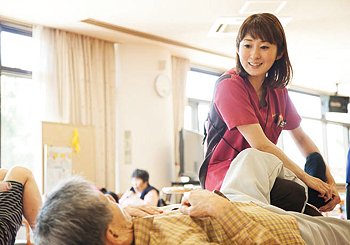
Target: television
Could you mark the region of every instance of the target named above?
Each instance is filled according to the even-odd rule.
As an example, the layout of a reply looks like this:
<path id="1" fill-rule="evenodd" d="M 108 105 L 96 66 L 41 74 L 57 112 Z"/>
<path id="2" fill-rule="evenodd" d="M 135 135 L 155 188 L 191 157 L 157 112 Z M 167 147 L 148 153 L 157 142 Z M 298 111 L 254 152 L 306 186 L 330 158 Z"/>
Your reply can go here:
<path id="1" fill-rule="evenodd" d="M 202 143 L 204 135 L 199 133 L 184 129 L 180 131 L 180 171 L 179 176 L 187 176 L 191 178 L 191 181 L 199 181 L 199 169 L 204 159 L 204 146 Z"/>
<path id="2" fill-rule="evenodd" d="M 348 111 L 349 97 L 343 96 L 330 96 L 329 103 L 329 112 L 333 112 L 348 113 Z"/>

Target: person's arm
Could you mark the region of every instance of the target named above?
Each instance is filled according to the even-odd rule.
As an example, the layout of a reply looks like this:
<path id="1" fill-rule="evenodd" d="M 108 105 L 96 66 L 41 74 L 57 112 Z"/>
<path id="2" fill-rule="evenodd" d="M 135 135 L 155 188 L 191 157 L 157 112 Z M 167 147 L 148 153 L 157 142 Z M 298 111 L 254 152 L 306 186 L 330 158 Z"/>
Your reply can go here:
<path id="1" fill-rule="evenodd" d="M 136 195 L 137 194 L 130 190 L 125 192 L 119 201 L 119 202 L 122 206 L 133 205 L 144 205 L 142 204 L 157 206 L 159 197 L 157 192 L 156 190 L 152 190 L 147 193 L 144 198 L 145 199 L 142 199 Z"/>
<path id="2" fill-rule="evenodd" d="M 36 217 L 39 211 L 42 201 L 41 196 L 36 183 L 34 177 L 32 173 L 29 169 L 22 167 L 16 166 L 7 171 L 8 170 L 2 170 L 0 174 L 0 181 L 15 181 L 20 183 L 24 185 L 23 196 L 23 214 L 25 218 L 28 222 L 32 229 L 34 230 L 35 226 Z"/>
<path id="3" fill-rule="evenodd" d="M 307 134 L 303 131 L 304 130 L 300 126 L 295 129 L 290 131 L 292 137 L 299 149 L 305 158 L 309 155 L 314 152 L 316 152 L 320 153 L 319 149 L 317 147 Z M 327 183 L 330 184 L 335 184 L 334 178 L 333 177 L 330 172 L 328 167 L 326 163 L 326 173 Z"/>
<path id="4" fill-rule="evenodd" d="M 261 151 L 270 153 L 276 156 L 282 161 L 284 166 L 290 170 L 301 180 L 308 186 L 313 189 L 319 192 L 321 197 L 323 197 L 327 202 L 332 196 L 332 190 L 329 184 L 326 183 L 319 179 L 309 175 L 306 173 L 296 164 L 290 159 L 289 159 L 285 153 L 268 139 L 265 135 L 260 125 L 258 124 L 250 124 L 246 125 L 238 126 L 237 128 L 247 141 L 251 147 L 257 149 Z"/>
<path id="5" fill-rule="evenodd" d="M 252 220 L 235 206 L 235 204 L 224 198 L 206 190 L 201 190 L 197 190 L 185 193 L 179 210 L 184 214 L 194 217 L 213 217 L 217 219 L 226 233 L 230 236 L 230 240 L 238 244 L 280 244 L 280 242 L 273 236 L 271 232 L 260 224 Z"/>
<path id="6" fill-rule="evenodd" d="M 153 189 L 149 191 L 145 196 L 143 201 L 147 204 L 154 206 L 157 206 L 158 204 L 159 196 L 157 191 Z"/>
<path id="7" fill-rule="evenodd" d="M 307 134 L 304 132 L 301 126 L 297 127 L 297 128 L 290 131 L 292 137 L 301 152 L 305 158 L 309 155 L 314 152 L 316 152 L 320 153 L 319 149 L 317 147 Z M 325 212 L 333 210 L 335 206 L 339 203 L 340 203 L 340 197 L 336 188 L 336 184 L 334 179 L 330 172 L 329 168 L 328 168 L 327 164 L 325 164 L 326 170 L 326 176 L 327 182 L 330 186 L 332 191 L 332 200 L 324 206 L 319 208 L 321 212 Z"/>
<path id="8" fill-rule="evenodd" d="M 133 217 L 144 217 L 150 215 L 155 215 L 163 213 L 163 211 L 157 207 L 152 206 L 148 205 L 129 205 L 125 207 L 123 207 L 123 210 Z"/>
<path id="9" fill-rule="evenodd" d="M 130 193 L 131 192 L 133 192 L 129 189 L 125 191 L 119 200 L 119 204 L 124 205 L 125 200 L 129 197 Z"/>
<path id="10" fill-rule="evenodd" d="M 146 202 L 137 196 L 135 192 L 130 189 L 126 190 L 120 199 L 119 202 L 122 206 L 135 205 L 140 205 L 147 204 Z"/>

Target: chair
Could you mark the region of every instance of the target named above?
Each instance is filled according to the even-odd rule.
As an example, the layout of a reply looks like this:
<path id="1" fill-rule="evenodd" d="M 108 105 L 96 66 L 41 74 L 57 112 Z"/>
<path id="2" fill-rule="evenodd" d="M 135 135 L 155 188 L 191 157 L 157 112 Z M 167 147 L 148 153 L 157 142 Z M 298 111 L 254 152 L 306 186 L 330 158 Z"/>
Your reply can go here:
<path id="1" fill-rule="evenodd" d="M 23 218 L 22 225 L 25 226 L 26 232 L 26 241 L 22 240 L 23 241 L 16 241 L 15 244 L 18 245 L 33 245 L 35 244 L 31 243 L 30 236 L 30 230 L 31 232 L 30 228 L 29 223 L 25 220 Z"/>

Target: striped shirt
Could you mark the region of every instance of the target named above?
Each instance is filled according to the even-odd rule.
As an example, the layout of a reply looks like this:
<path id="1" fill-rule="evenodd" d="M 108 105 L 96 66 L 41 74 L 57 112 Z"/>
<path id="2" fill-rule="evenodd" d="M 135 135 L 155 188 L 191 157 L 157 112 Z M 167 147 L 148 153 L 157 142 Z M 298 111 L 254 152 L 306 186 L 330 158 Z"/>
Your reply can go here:
<path id="1" fill-rule="evenodd" d="M 22 224 L 23 204 L 23 191 L 24 187 L 21 183 L 14 181 L 9 181 L 13 187 L 8 191 L 0 192 L 0 245 L 7 245 L 14 244 L 17 232 Z"/>
<path id="2" fill-rule="evenodd" d="M 267 210 L 251 202 L 252 203 L 232 203 L 232 208 L 226 211 L 224 215 L 220 218 L 195 218 L 182 214 L 178 211 L 174 211 L 160 215 L 134 219 L 134 239 L 135 245 L 156 244 L 197 244 L 221 244 L 225 245 L 240 244 L 305 244 L 300 234 L 299 227 L 297 221 L 294 217 L 287 215 L 280 215 Z"/>

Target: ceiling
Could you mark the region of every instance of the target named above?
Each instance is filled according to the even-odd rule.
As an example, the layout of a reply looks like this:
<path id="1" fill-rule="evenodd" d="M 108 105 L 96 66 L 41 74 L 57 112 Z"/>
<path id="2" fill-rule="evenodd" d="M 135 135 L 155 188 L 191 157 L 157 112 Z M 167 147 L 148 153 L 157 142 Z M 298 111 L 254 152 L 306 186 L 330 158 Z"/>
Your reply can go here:
<path id="1" fill-rule="evenodd" d="M 253 13 L 260 12 L 268 12 L 275 13 L 281 20 L 289 22 L 285 27 L 288 43 L 289 54 L 294 70 L 293 86 L 334 94 L 338 90 L 339 94 L 350 96 L 350 75 L 345 71 L 350 70 L 350 0 L 299 0 L 279 1 L 207 0 L 59 0 L 0 0 L 0 18 L 20 22 L 43 25 L 84 34 L 119 43 L 133 42 L 155 43 L 166 46 L 175 54 L 181 55 L 189 58 L 193 63 L 225 70 L 234 66 L 235 48 L 235 34 L 241 20 Z M 224 19 L 230 23 L 228 30 L 232 33 L 215 33 L 219 26 L 218 22 Z M 82 21 L 87 19 L 96 24 L 90 24 Z M 225 25 L 219 30 L 224 30 Z"/>

